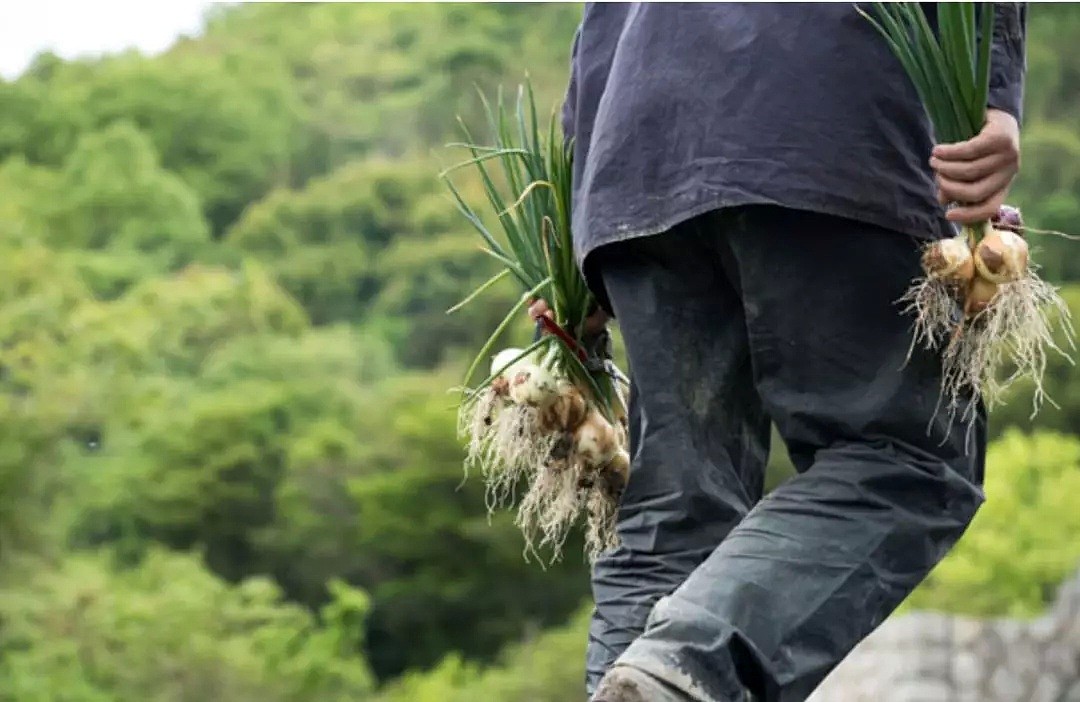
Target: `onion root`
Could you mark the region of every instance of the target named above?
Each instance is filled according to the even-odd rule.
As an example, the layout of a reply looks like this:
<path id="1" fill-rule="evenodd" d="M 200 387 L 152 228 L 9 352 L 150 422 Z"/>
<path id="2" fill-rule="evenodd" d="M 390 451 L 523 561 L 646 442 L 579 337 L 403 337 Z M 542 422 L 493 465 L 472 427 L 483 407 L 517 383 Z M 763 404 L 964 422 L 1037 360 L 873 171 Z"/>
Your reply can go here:
<path id="1" fill-rule="evenodd" d="M 614 423 L 608 420 L 592 402 L 588 393 L 528 357 L 509 364 L 521 351 L 510 348 L 498 354 L 492 364 L 493 382 L 486 388 L 469 397 L 459 411 L 459 433 L 467 439 L 466 470 L 478 468 L 485 480 L 485 501 L 489 511 L 509 506 L 520 493 L 515 522 L 524 535 L 526 555 L 539 555 L 541 549 L 551 550 L 553 561 L 560 558 L 570 531 L 582 518 L 585 523 L 585 552 L 590 561 L 617 544 L 616 518 L 621 497 L 629 476 L 629 457 L 626 451 L 628 434 L 624 412 L 617 410 Z"/>

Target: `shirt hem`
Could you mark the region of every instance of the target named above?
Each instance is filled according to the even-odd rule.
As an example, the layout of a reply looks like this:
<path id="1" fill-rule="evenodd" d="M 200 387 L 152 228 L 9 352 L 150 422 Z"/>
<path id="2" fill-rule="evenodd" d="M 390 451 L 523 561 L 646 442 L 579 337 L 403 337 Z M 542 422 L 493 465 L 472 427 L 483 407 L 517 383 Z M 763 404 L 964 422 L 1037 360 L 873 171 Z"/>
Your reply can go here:
<path id="1" fill-rule="evenodd" d="M 591 236 L 588 245 L 581 248 L 578 258 L 578 264 L 587 285 L 607 313 L 613 316 L 613 311 L 599 275 L 589 269 L 590 256 L 602 248 L 635 239 L 660 235 L 690 220 L 714 211 L 750 205 L 767 205 L 837 217 L 878 227 L 919 240 L 931 241 L 948 235 L 949 230 L 955 231 L 953 225 L 943 218 L 927 218 L 925 228 L 913 222 L 904 223 L 892 218 L 865 213 L 857 213 L 842 207 L 831 207 L 826 204 L 789 199 L 782 201 L 764 196 L 733 197 L 728 195 L 701 200 L 653 223 L 623 230 L 611 230 L 603 234 Z"/>

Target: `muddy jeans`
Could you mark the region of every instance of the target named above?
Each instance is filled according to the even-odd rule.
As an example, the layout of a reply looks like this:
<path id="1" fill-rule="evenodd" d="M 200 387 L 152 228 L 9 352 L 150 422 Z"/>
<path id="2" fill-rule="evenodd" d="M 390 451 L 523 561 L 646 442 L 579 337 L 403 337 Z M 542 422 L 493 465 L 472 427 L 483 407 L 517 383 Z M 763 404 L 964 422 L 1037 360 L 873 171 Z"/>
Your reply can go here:
<path id="1" fill-rule="evenodd" d="M 659 236 L 627 241 L 598 252 L 599 267 L 627 348 L 632 379 L 632 474 L 619 515 L 622 546 L 597 562 L 592 578 L 596 606 L 588 649 L 588 692 L 617 658 L 682 690 L 690 702 L 742 701 L 744 688 L 764 702 L 803 701 L 851 649 L 884 620 L 958 540 L 981 504 L 986 414 L 969 430 L 936 411 L 942 369 L 937 354 L 916 350 L 908 362 L 912 323 L 895 304 L 919 270 L 919 243 L 909 237 L 847 220 L 772 207 L 747 207 L 707 215 Z M 799 474 L 763 498 L 763 480 L 772 420 L 777 425 Z"/>

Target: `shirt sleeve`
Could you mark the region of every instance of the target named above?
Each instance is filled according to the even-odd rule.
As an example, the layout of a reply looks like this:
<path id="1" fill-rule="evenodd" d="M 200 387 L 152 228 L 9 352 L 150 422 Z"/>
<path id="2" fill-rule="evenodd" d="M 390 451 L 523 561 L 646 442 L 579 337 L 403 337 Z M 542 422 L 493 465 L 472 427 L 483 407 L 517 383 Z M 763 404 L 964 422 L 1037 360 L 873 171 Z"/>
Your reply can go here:
<path id="1" fill-rule="evenodd" d="M 572 42 L 570 66 L 570 73 L 568 85 L 561 110 L 561 124 L 564 140 L 568 141 L 574 137 L 574 131 L 577 101 L 578 73 L 578 51 L 581 33 L 581 26 L 579 25 Z"/>
<path id="2" fill-rule="evenodd" d="M 1022 119 L 1024 85 L 1026 66 L 1026 43 L 1027 3 L 993 3 L 995 15 L 991 59 L 988 107 L 1004 111 L 1015 117 L 1019 123 Z"/>

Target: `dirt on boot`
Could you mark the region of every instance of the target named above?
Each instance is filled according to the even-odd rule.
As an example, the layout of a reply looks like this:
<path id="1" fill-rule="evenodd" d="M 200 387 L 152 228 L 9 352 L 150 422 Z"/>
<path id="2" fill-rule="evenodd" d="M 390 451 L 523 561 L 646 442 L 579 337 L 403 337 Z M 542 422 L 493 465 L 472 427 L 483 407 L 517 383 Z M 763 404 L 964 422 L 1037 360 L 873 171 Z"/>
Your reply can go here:
<path id="1" fill-rule="evenodd" d="M 628 666 L 616 666 L 609 671 L 601 681 L 591 702 L 689 702 L 689 698 L 682 693 L 638 669 Z"/>
<path id="2" fill-rule="evenodd" d="M 634 681 L 619 677 L 612 679 L 605 677 L 598 689 L 596 695 L 592 698 L 592 702 L 649 702 L 641 693 L 638 684 Z"/>

